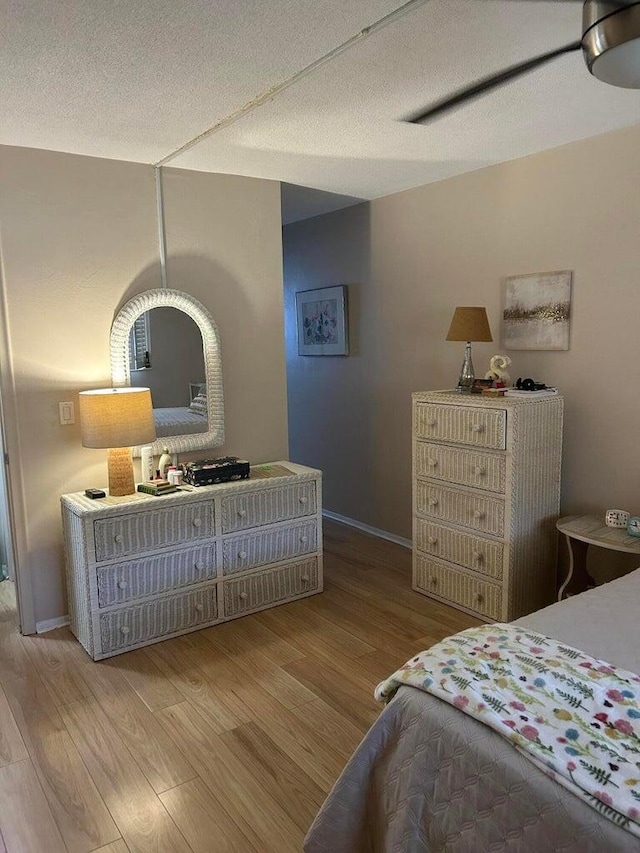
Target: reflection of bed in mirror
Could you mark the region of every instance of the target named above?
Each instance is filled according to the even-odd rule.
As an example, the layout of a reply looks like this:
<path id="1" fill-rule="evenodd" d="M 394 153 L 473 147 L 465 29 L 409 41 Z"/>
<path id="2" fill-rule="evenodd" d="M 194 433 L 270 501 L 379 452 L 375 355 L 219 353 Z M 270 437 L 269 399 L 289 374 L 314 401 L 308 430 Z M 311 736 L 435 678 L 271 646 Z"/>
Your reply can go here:
<path id="1" fill-rule="evenodd" d="M 188 391 L 190 401 L 189 406 L 158 407 L 154 405 L 153 413 L 158 438 L 179 435 L 190 435 L 207 431 L 208 427 L 207 413 L 206 382 L 189 382 Z"/>
<path id="2" fill-rule="evenodd" d="M 154 420 L 158 438 L 170 436 L 201 433 L 208 430 L 208 422 L 204 415 L 194 412 L 188 407 L 154 407 Z"/>

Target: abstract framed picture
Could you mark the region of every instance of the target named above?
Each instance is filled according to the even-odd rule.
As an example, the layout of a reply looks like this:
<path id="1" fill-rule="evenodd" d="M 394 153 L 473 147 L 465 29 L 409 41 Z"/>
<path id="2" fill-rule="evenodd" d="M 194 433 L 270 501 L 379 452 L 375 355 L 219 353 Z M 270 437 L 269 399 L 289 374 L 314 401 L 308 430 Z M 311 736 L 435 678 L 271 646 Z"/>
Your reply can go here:
<path id="1" fill-rule="evenodd" d="M 343 285 L 298 292 L 296 294 L 298 354 L 307 356 L 348 355 L 348 332 L 347 287 Z"/>
<path id="2" fill-rule="evenodd" d="M 505 279 L 505 288 L 502 333 L 502 342 L 505 349 L 522 350 L 568 350 L 571 309 L 572 271 L 557 271 L 510 277 Z"/>

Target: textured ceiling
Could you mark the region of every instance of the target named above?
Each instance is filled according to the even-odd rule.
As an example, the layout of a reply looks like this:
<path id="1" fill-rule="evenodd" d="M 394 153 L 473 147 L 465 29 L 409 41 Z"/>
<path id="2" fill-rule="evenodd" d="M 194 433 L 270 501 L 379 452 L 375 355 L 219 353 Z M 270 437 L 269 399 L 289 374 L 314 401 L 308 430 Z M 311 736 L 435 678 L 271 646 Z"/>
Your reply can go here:
<path id="1" fill-rule="evenodd" d="M 340 51 L 335 49 L 403 5 L 397 0 L 172 0 L 0 0 L 0 143 L 151 163 L 159 161 L 208 129 L 217 128 L 195 146 L 171 160 L 171 166 L 271 178 L 357 199 L 376 197 L 640 122 L 640 91 L 615 89 L 590 77 L 579 52 L 568 55 L 424 127 L 402 123 L 401 118 L 480 77 L 580 37 L 581 3 L 556 0 L 413 0 L 408 9 Z M 306 214 L 312 195 L 287 193 L 296 205 L 295 219 Z M 330 208 L 340 202 L 328 195 Z"/>

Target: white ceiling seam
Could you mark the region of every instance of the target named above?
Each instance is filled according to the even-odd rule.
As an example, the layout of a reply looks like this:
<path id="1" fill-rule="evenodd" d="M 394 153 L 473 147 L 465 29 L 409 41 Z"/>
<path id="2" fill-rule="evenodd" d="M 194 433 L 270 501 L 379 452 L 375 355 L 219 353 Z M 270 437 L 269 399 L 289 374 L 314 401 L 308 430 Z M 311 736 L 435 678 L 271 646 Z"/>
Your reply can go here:
<path id="1" fill-rule="evenodd" d="M 377 32 L 432 0 L 409 0 L 404 4 L 363 29 L 351 37 L 309 64 L 285 80 L 274 85 L 232 113 L 182 145 L 155 163 L 156 168 L 166 165 L 177 157 L 187 152 L 215 133 L 223 129 L 277 96 L 277 95 L 318 70 L 328 63 L 344 53 L 365 38 Z"/>

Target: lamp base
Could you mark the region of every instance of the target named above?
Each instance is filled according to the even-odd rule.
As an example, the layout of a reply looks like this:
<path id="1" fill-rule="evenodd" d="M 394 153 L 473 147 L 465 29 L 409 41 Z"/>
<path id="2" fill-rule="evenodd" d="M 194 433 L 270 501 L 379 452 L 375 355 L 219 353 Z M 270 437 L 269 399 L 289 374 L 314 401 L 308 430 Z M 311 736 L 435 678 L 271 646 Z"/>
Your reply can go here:
<path id="1" fill-rule="evenodd" d="M 475 377 L 471 354 L 471 342 L 467 341 L 466 345 L 465 354 L 458 381 L 458 391 L 465 392 L 471 392 Z"/>
<path id="2" fill-rule="evenodd" d="M 112 496 L 123 496 L 130 495 L 135 493 L 135 486 L 132 456 L 132 452 L 130 447 L 114 448 L 108 450 L 108 474 L 109 494 Z"/>

